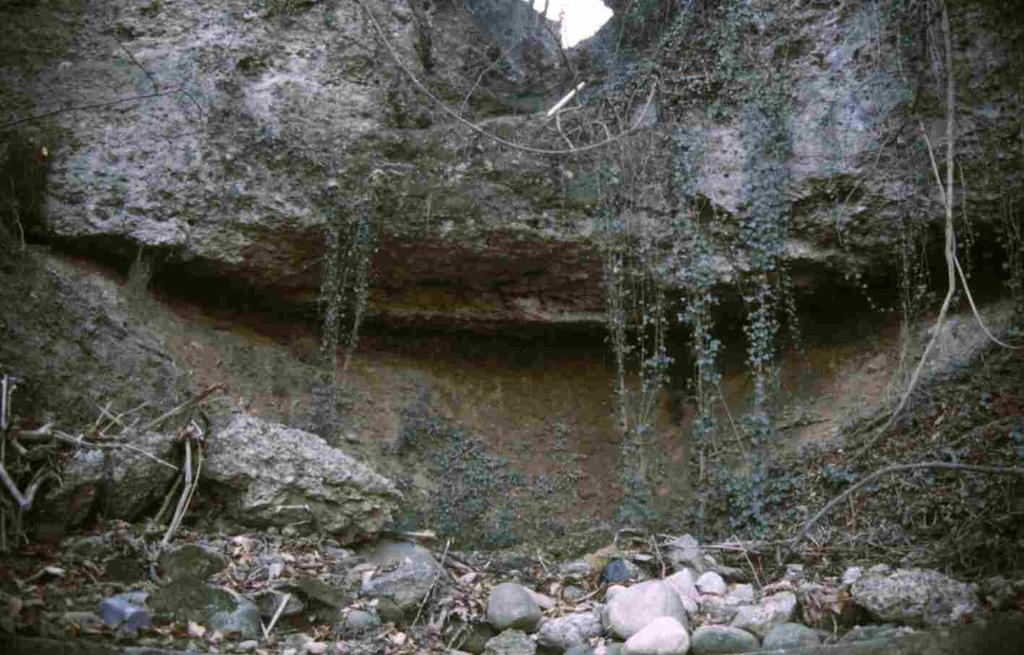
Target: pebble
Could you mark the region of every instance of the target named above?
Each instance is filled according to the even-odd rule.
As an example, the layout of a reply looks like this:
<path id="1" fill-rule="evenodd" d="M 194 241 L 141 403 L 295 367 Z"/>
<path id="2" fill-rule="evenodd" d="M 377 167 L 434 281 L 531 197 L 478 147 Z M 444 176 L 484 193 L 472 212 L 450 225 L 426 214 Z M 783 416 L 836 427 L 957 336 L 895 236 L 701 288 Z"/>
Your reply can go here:
<path id="1" fill-rule="evenodd" d="M 719 595 L 726 595 L 728 588 L 722 577 L 717 572 L 709 571 L 702 574 L 696 581 L 696 587 L 703 593 Z"/>
<path id="2" fill-rule="evenodd" d="M 842 577 L 842 584 L 847 586 L 852 585 L 860 579 L 863 574 L 863 568 L 859 566 L 854 566 L 846 569 Z"/>
<path id="3" fill-rule="evenodd" d="M 764 639 L 763 645 L 765 649 L 782 649 L 797 648 L 807 646 L 816 646 L 821 643 L 821 639 L 815 631 L 803 625 L 795 623 L 784 623 L 773 627 Z"/>
<path id="4" fill-rule="evenodd" d="M 607 584 L 613 584 L 627 582 L 633 577 L 631 568 L 626 561 L 620 558 L 611 561 L 606 567 L 603 574 L 603 581 Z"/>
<path id="5" fill-rule="evenodd" d="M 113 628 L 122 628 L 131 632 L 150 627 L 151 619 L 148 609 L 140 604 L 145 602 L 148 595 L 144 592 L 127 592 L 110 597 L 101 601 L 97 608 L 97 613 L 106 625 Z"/>
<path id="6" fill-rule="evenodd" d="M 698 627 L 692 637 L 692 655 L 720 655 L 749 652 L 758 650 L 760 646 L 757 638 L 749 632 L 735 627 L 720 625 Z"/>
<path id="7" fill-rule="evenodd" d="M 642 629 L 627 640 L 625 644 L 625 655 L 683 655 L 688 651 L 690 644 L 689 636 L 686 630 L 676 619 L 669 617 L 659 617 L 649 623 Z"/>
<path id="8" fill-rule="evenodd" d="M 488 598 L 486 613 L 488 622 L 500 631 L 510 628 L 522 629 L 533 632 L 541 618 L 542 614 L 540 607 L 529 590 L 522 586 L 514 583 L 503 583 L 496 586 L 491 592 Z"/>

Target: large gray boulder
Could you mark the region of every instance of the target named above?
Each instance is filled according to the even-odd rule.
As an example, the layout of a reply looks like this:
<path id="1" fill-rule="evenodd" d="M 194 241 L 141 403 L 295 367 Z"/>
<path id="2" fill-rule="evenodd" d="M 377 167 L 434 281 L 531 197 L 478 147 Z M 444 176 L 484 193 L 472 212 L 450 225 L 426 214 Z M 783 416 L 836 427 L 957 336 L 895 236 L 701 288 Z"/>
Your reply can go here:
<path id="1" fill-rule="evenodd" d="M 13 266 L 0 265 L 0 373 L 20 378 L 11 397 L 10 416 L 15 427 L 29 427 L 49 423 L 66 432 L 77 434 L 92 429 L 104 407 L 113 415 L 137 409 L 124 423 L 138 419 L 141 426 L 189 397 L 189 377 L 173 362 L 160 338 L 131 315 L 127 291 L 116 281 L 81 263 L 30 248 Z M 136 520 L 164 497 L 177 473 L 139 452 L 145 452 L 175 464 L 175 443 L 172 434 L 144 430 L 128 431 L 114 425 L 105 435 L 140 450 L 73 448 L 61 463 L 61 485 L 49 480 L 39 489 L 28 518 L 40 537 L 56 534 L 79 525 L 96 513 L 110 519 Z"/>
<path id="2" fill-rule="evenodd" d="M 311 520 L 315 527 L 348 540 L 379 532 L 389 521 L 401 495 L 390 481 L 313 434 L 245 415 L 235 415 L 227 426 L 209 438 L 203 472 L 204 480 L 218 484 L 226 502 L 226 510 L 235 521 L 255 526 L 284 525 Z"/>
<path id="3" fill-rule="evenodd" d="M 537 640 L 539 645 L 556 650 L 567 650 L 573 647 L 588 643 L 590 639 L 600 636 L 603 630 L 601 615 L 601 608 L 596 608 L 592 611 L 576 613 L 544 621 L 540 627 Z"/>
<path id="4" fill-rule="evenodd" d="M 890 573 L 883 571 L 870 571 L 855 581 L 850 589 L 854 602 L 881 620 L 916 626 L 951 625 L 961 623 L 964 618 L 978 612 L 981 608 L 978 598 L 971 587 L 933 570 L 911 569 L 899 569 Z"/>
<path id="5" fill-rule="evenodd" d="M 31 64 L 13 55 L 0 65 L 0 104 L 17 116 L 144 95 L 106 111 L 54 112 L 44 224 L 37 229 L 46 238 L 133 253 L 140 247 L 161 251 L 174 266 L 237 279 L 300 303 L 314 298 L 328 217 L 324 207 L 362 191 L 358 182 L 372 169 L 405 180 L 402 203 L 380 225 L 388 246 L 376 263 L 390 298 L 378 293 L 374 309 L 392 317 L 478 320 L 601 321 L 601 265 L 594 253 L 593 211 L 601 184 L 576 160 L 550 161 L 476 139 L 472 158 L 437 108 L 416 99 L 409 82 L 393 69 L 374 27 L 356 3 L 116 3 L 88 0 L 26 20 L 17 13 L 32 2 L 0 4 L 0 24 L 25 26 L 10 38 L 13 53 L 37 52 Z M 894 147 L 906 123 L 940 132 L 941 121 L 914 101 L 917 79 L 895 66 L 909 55 L 902 39 L 878 39 L 875 26 L 890 20 L 875 3 L 795 5 L 788 3 L 749 12 L 737 30 L 763 30 L 762 20 L 784 33 L 799 33 L 802 47 L 778 61 L 788 100 L 783 118 L 791 136 L 780 184 L 791 226 L 783 257 L 792 264 L 827 274 L 896 271 L 892 247 L 904 216 L 934 191 L 927 159 L 916 148 Z M 660 90 L 649 117 L 654 137 L 644 149 L 657 170 L 670 171 L 670 134 L 682 127 L 695 158 L 692 191 L 722 216 L 722 253 L 742 247 L 736 227 L 748 213 L 751 186 L 763 184 L 748 162 L 757 155 L 756 105 L 735 107 L 721 95 L 733 72 L 711 66 L 701 76 L 713 82 Z M 429 13 L 414 3 L 366 1 L 401 58 L 444 98 L 469 99 L 468 114 L 487 97 L 493 113 L 514 113 L 492 80 L 510 82 L 485 51 L 493 46 L 516 71 L 517 20 L 483 19 L 496 38 L 487 38 L 463 3 L 433 3 Z M 1008 193 L 1021 168 L 1013 119 L 1021 63 L 1013 56 L 1018 38 L 996 2 L 953 4 L 959 40 L 958 66 L 973 90 L 961 98 L 976 148 L 961 150 L 960 159 L 980 198 Z M 487 128 L 547 147 L 555 133 L 531 134 L 537 120 L 508 114 Z M 676 207 L 655 178 L 643 206 L 655 224 L 671 222 Z M 437 303 L 401 302 L 422 281 L 442 277 Z M 596 88 L 581 113 L 590 122 L 589 107 L 626 106 L 623 96 Z M 529 9 L 486 0 L 472 1 L 504 15 L 531 18 Z M 717 272 L 724 282 L 741 273 L 743 264 L 728 257 Z M 716 20 L 686 39 L 715 39 Z M 111 48 L 110 25 L 123 36 L 122 48 Z M 770 60 L 776 45 L 747 49 Z M 856 179 L 856 199 L 846 198 L 849 181 Z M 612 78 L 628 63 L 610 61 Z M 477 83 L 485 93 L 465 94 Z M 409 221 L 414 214 L 437 220 Z M 489 75 L 466 74 L 487 67 Z"/>
<path id="6" fill-rule="evenodd" d="M 126 259 L 142 248 L 166 261 L 165 276 L 183 272 L 237 281 L 291 302 L 315 305 L 331 212 L 367 190 L 370 171 L 389 180 L 389 201 L 402 196 L 397 210 L 376 212 L 381 234 L 391 248 L 377 259 L 375 271 L 394 294 L 374 294 L 374 307 L 394 318 L 449 316 L 463 294 L 440 289 L 445 299 L 437 308 L 406 301 L 405 294 L 440 271 L 474 289 L 475 309 L 464 318 L 559 318 L 585 306 L 600 320 L 600 266 L 580 237 L 588 217 L 571 211 L 569 226 L 554 222 L 570 241 L 529 229 L 536 216 L 567 211 L 561 176 L 545 159 L 493 149 L 467 160 L 464 139 L 451 137 L 450 124 L 429 129 L 445 115 L 418 94 L 387 54 L 389 46 L 437 93 L 459 102 L 471 120 L 502 112 L 512 131 L 532 128 L 533 120 L 513 115 L 520 85 L 513 71 L 491 65 L 498 43 L 485 32 L 488 27 L 505 34 L 510 26 L 475 17 L 461 2 L 433 4 L 429 10 L 398 0 L 365 0 L 391 45 L 385 45 L 359 3 L 243 2 L 193 4 L 176 0 L 123 6 L 97 0 L 88 0 L 37 11 L 30 21 L 7 3 L 0 5 L 0 25 L 23 25 L 11 47 L 18 53 L 47 39 L 62 44 L 52 50 L 33 47 L 33 65 L 13 55 L 0 63 L 0 106 L 10 107 L 2 121 L 63 107 L 145 95 L 105 111 L 55 112 L 45 138 L 49 183 L 36 233 L 68 243 L 88 244 L 94 252 Z M 519 306 L 538 290 L 538 278 L 513 283 L 516 293 L 490 288 L 490 278 L 541 270 L 545 301 L 562 299 L 561 307 Z M 587 293 L 567 293 L 581 265 L 589 283 Z M 537 17 L 530 7 L 503 3 L 499 12 Z M 123 48 L 111 47 L 110 26 L 116 24 Z M 402 184 L 406 169 L 416 168 L 417 180 Z M 410 222 L 408 210 L 437 220 Z M 536 34 L 551 44 L 550 34 L 540 29 Z"/>
<path id="7" fill-rule="evenodd" d="M 687 615 L 683 604 L 675 590 L 663 580 L 653 580 L 640 583 L 620 591 L 609 599 L 605 614 L 607 627 L 619 638 L 628 639 L 657 618 L 668 617 L 675 619 L 685 628 L 687 624 Z"/>

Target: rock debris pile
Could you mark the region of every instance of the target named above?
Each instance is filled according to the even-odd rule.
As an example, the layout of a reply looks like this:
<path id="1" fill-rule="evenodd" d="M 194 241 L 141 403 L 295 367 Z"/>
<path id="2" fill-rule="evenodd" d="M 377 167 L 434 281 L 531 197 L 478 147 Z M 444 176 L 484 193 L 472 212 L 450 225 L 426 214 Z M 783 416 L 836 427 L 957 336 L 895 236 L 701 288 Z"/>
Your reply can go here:
<path id="1" fill-rule="evenodd" d="M 293 655 L 448 652 L 493 655 L 565 654 L 714 655 L 865 642 L 883 652 L 898 639 L 936 628 L 989 620 L 996 612 L 1019 608 L 1024 597 L 1024 582 L 993 578 L 979 585 L 963 583 L 931 570 L 850 567 L 840 578 L 815 575 L 800 565 L 790 565 L 782 578 L 767 583 L 757 572 L 721 565 L 689 536 L 669 541 L 654 553 L 622 545 L 606 547 L 577 560 L 555 564 L 534 557 L 457 552 L 448 547 L 432 549 L 390 533 L 355 550 L 325 538 L 284 534 L 278 528 L 214 538 L 186 532 L 154 561 L 146 556 L 144 535 L 127 523 L 114 523 L 103 533 L 66 538 L 57 548 L 39 548 L 5 561 L 1 630 L 11 633 L 188 651 Z M 411 535 L 431 542 L 428 534 Z"/>

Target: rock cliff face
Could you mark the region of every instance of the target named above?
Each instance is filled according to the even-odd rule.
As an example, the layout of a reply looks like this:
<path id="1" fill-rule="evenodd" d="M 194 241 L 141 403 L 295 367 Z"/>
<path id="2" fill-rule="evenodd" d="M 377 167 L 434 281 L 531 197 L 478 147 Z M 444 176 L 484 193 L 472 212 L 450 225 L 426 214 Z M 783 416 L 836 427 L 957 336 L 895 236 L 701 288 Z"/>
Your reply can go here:
<path id="1" fill-rule="evenodd" d="M 439 3 L 426 9 L 403 2 L 158 2 L 121 5 L 53 2 L 7 4 L 4 23 L 11 32 L 0 74 L 9 120 L 64 109 L 46 120 L 4 127 L 34 145 L 26 151 L 8 148 L 9 168 L 25 167 L 45 149 L 49 173 L 38 223 L 27 227 L 34 238 L 125 256 L 143 247 L 164 265 L 168 275 L 229 279 L 290 303 L 310 303 L 319 290 L 325 228 L 377 179 L 374 313 L 382 318 L 464 324 L 595 322 L 601 309 L 600 264 L 594 241 L 598 166 L 608 150 L 566 158 L 519 152 L 467 132 L 411 86 L 381 36 L 439 99 L 477 121 L 491 132 L 550 149 L 566 145 L 556 129 L 536 117 L 512 114 L 546 107 L 570 86 L 546 31 L 499 3 Z M 942 112 L 935 99 L 940 80 L 921 53 L 899 42 L 918 35 L 896 5 L 847 7 L 790 2 L 755 7 L 731 35 L 705 17 L 674 16 L 654 56 L 664 72 L 676 61 L 680 76 L 664 74 L 645 116 L 652 180 L 643 191 L 645 211 L 663 223 L 673 216 L 672 147 L 681 137 L 692 155 L 692 192 L 721 218 L 712 230 L 731 256 L 720 267 L 724 279 L 746 267 L 736 225 L 750 206 L 752 144 L 749 107 L 759 99 L 736 95 L 728 49 L 747 48 L 780 79 L 785 126 L 791 136 L 784 187 L 790 226 L 784 255 L 798 267 L 855 274 L 892 270 L 892 255 L 907 217 L 939 213 L 921 128 L 937 147 L 942 139 Z M 995 2 L 957 6 L 954 18 L 961 154 L 970 220 L 984 225 L 1019 178 L 1019 58 L 1011 46 L 1021 34 L 1014 9 Z M 627 14 L 582 50 L 592 84 L 585 105 L 626 105 L 621 81 L 642 78 L 616 30 L 631 29 Z M 530 71 L 513 47 L 529 37 L 540 42 Z M 679 45 L 679 38 L 714 50 Z"/>
<path id="2" fill-rule="evenodd" d="M 435 127 L 437 110 L 418 96 L 389 59 L 388 50 L 358 3 L 311 2 L 227 3 L 156 2 L 115 8 L 106 3 L 76 6 L 57 3 L 8 7 L 11 28 L 21 25 L 27 33 L 12 36 L 32 53 L 31 40 L 63 26 L 63 48 L 27 62 L 4 61 L 2 76 L 6 98 L 19 100 L 14 120 L 39 111 L 116 102 L 102 109 L 60 112 L 40 135 L 34 122 L 23 128 L 35 147 L 9 156 L 27 158 L 47 150 L 49 177 L 39 223 L 28 228 L 38 238 L 124 255 L 143 247 L 180 274 L 232 279 L 289 302 L 309 302 L 318 292 L 328 216 L 346 211 L 373 171 L 386 176 L 381 193 L 391 197 L 391 208 L 380 219 L 382 248 L 376 265 L 382 289 L 380 305 L 383 314 L 468 314 L 467 304 L 497 305 L 489 312 L 515 312 L 520 299 L 531 313 L 528 278 L 568 249 L 585 258 L 585 247 L 529 228 L 559 198 L 535 178 L 547 172 L 540 164 L 518 168 L 518 159 L 492 156 L 486 173 L 465 163 L 467 143 L 447 127 Z M 367 3 L 390 43 L 440 98 L 477 116 L 515 111 L 503 101 L 515 94 L 521 66 L 502 75 L 496 48 L 466 10 L 444 4 L 428 11 L 400 3 Z M 570 295 L 572 271 L 550 284 L 553 296 Z M 547 50 L 538 55 L 538 66 L 554 54 Z M 493 291 L 510 283 L 521 291 Z M 502 12 L 492 10 L 484 15 L 496 21 Z"/>
<path id="3" fill-rule="evenodd" d="M 551 470 L 584 451 L 589 459 L 569 476 L 602 518 L 611 514 L 605 493 L 617 484 L 618 433 L 613 420 L 611 363 L 600 343 L 605 313 L 609 219 L 627 218 L 639 230 L 620 236 L 636 255 L 673 297 L 691 291 L 693 271 L 681 270 L 696 247 L 695 224 L 710 251 L 706 285 L 724 298 L 719 326 L 734 339 L 733 356 L 745 352 L 738 309 L 758 268 L 758 248 L 770 249 L 798 292 L 794 308 L 807 332 L 850 333 L 850 307 L 867 307 L 862 294 L 895 304 L 898 273 L 940 253 L 941 207 L 926 146 L 944 148 L 944 67 L 935 53 L 938 26 L 926 3 L 739 2 L 619 3 L 617 16 L 597 37 L 569 53 L 560 52 L 546 24 L 518 1 L 277 0 L 36 1 L 0 2 L 0 269 L 18 275 L 5 258 L 28 242 L 118 269 L 151 271 L 151 286 L 167 303 L 154 323 L 156 332 L 94 320 L 98 349 L 71 358 L 91 377 L 109 361 L 118 389 L 98 385 L 77 402 L 52 360 L 71 348 L 55 333 L 107 307 L 79 288 L 63 259 L 45 258 L 44 292 L 14 297 L 0 321 L 9 339 L 0 346 L 1 365 L 38 382 L 32 404 L 39 417 L 66 407 L 81 421 L 141 370 L 123 405 L 158 396 L 171 407 L 189 387 L 178 365 L 203 384 L 234 379 L 233 402 L 264 419 L 323 434 L 314 421 L 318 303 L 335 239 L 343 257 L 368 240 L 370 356 L 347 371 L 349 424 L 327 440 L 381 461 L 407 457 L 380 469 L 427 509 L 461 516 L 462 507 L 437 506 L 438 480 L 417 469 L 426 448 L 439 472 L 449 471 L 445 438 L 494 472 L 493 455 L 457 427 L 471 425 L 491 449 L 517 458 L 533 488 L 556 487 Z M 976 0 L 952 6 L 953 68 L 957 102 L 957 230 L 980 292 L 994 291 L 1004 256 L 1000 228 L 1021 201 L 1024 18 L 1015 3 Z M 657 408 L 664 477 L 685 486 L 686 449 L 677 427 L 693 418 L 683 380 Z M 29 317 L 78 294 L 57 310 L 45 338 L 24 332 Z M 724 382 L 724 400 L 745 411 L 750 386 L 737 376 Z M 542 113 L 580 81 L 587 82 L 578 100 L 553 119 Z M 833 379 L 832 354 L 813 354 L 816 376 Z M 683 335 L 672 334 L 672 354 L 689 353 Z M 671 483 L 655 490 L 668 503 L 680 492 Z M 136 344 L 114 352 L 107 343 L 119 336 Z M 43 390 L 62 384 L 64 396 L 47 400 Z M 25 347 L 45 342 L 50 361 Z M 542 497 L 525 501 L 548 513 Z M 926 265 L 911 282 L 928 282 Z"/>

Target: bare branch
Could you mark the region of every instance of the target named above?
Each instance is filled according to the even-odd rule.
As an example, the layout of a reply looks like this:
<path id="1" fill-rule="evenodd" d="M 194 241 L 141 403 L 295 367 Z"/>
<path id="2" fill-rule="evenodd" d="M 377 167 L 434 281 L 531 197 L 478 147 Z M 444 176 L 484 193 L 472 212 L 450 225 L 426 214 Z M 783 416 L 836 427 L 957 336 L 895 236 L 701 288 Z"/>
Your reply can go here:
<path id="1" fill-rule="evenodd" d="M 975 465 L 945 462 L 923 462 L 919 463 L 890 465 L 877 470 L 859 481 L 835 497 L 810 519 L 803 526 L 800 531 L 789 543 L 780 556 L 780 562 L 784 560 L 801 541 L 805 538 L 812 527 L 842 501 L 856 493 L 870 483 L 883 476 L 904 471 L 920 469 L 935 469 L 978 473 L 994 475 L 1007 475 L 1024 476 L 1024 467 L 1002 467 Z"/>

